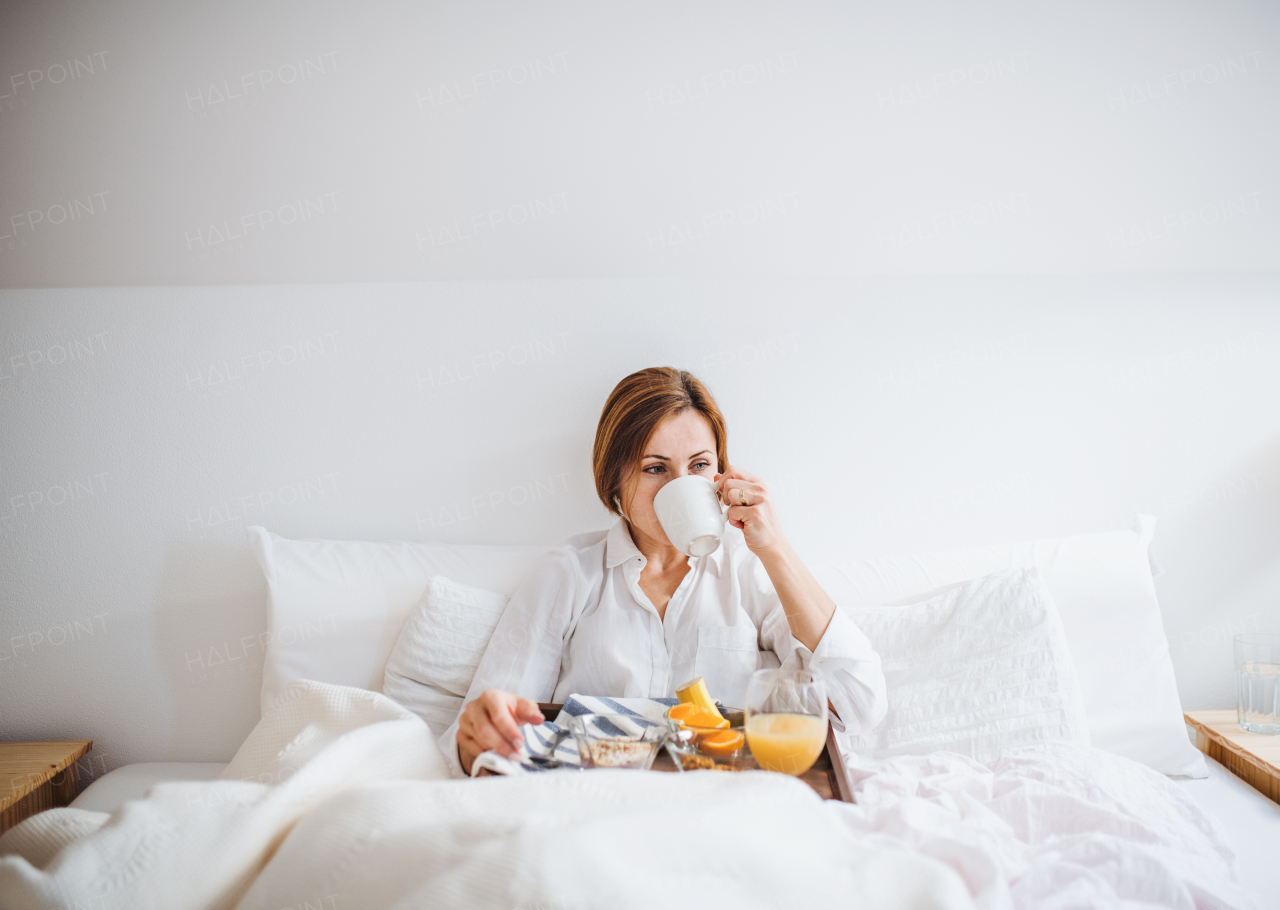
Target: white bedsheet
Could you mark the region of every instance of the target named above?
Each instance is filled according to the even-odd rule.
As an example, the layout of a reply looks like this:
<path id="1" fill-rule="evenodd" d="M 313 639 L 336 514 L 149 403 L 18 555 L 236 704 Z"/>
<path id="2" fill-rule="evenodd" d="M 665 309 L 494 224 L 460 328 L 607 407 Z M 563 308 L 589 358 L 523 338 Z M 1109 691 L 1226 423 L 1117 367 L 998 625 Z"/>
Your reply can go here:
<path id="1" fill-rule="evenodd" d="M 1230 851 L 1219 828 L 1200 811 L 1181 785 L 1127 760 L 1089 749 L 1031 747 L 984 765 L 945 752 L 925 759 L 894 759 L 859 777 L 857 806 L 822 800 L 796 780 L 766 773 L 659 775 L 598 771 L 480 780 L 449 780 L 426 723 L 376 692 L 298 680 L 260 722 L 219 781 L 163 783 L 109 814 L 72 808 L 48 810 L 0 835 L 0 883 L 0 905 L 15 909 L 75 906 L 114 908 L 186 907 L 270 910 L 307 904 L 351 910 L 402 907 L 646 907 L 682 904 L 765 908 L 849 905 L 871 908 L 1140 907 L 1251 907 L 1229 870 Z"/>
<path id="2" fill-rule="evenodd" d="M 1234 854 L 1220 825 L 1200 808 L 1179 783 L 1129 759 L 1086 746 L 1063 742 L 1013 749 L 984 764 L 953 752 L 901 757 L 877 763 L 850 757 L 846 762 L 853 785 L 855 803 L 844 806 L 847 824 L 873 842 L 909 846 L 943 860 L 964 876 L 980 907 L 1052 909 L 1091 907 L 1231 908 L 1259 906 L 1237 880 Z"/>
<path id="3" fill-rule="evenodd" d="M 1276 862 L 1280 849 L 1280 806 L 1246 783 L 1217 761 L 1206 756 L 1209 777 L 1204 780 L 1177 780 L 1178 785 L 1195 800 L 1200 807 L 1220 824 L 1239 861 L 1239 873 L 1242 884 L 1258 897 L 1260 906 L 1269 910 L 1280 910 L 1280 865 Z"/>

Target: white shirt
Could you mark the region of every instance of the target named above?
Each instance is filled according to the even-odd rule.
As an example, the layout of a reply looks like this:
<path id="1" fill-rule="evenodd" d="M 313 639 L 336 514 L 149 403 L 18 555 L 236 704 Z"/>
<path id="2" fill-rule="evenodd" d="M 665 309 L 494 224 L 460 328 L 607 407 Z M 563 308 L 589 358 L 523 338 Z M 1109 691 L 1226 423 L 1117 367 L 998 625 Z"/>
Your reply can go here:
<path id="1" fill-rule="evenodd" d="M 689 557 L 691 567 L 672 596 L 662 618 L 638 584 L 647 558 L 635 547 L 625 523 L 620 519 L 610 530 L 577 535 L 544 556 L 512 595 L 480 662 L 463 704 L 494 687 L 535 701 L 563 703 L 572 694 L 624 697 L 673 697 L 677 686 L 702 675 L 712 696 L 728 706 L 742 707 L 750 674 L 759 668 L 816 669 L 825 675 L 836 727 L 855 735 L 875 727 L 888 711 L 879 655 L 849 617 L 838 607 L 814 652 L 793 637 L 783 607 L 762 563 L 747 547 L 741 531 L 727 526 L 720 548 L 704 557 Z M 463 773 L 456 749 L 457 720 L 438 741 L 458 775 Z"/>

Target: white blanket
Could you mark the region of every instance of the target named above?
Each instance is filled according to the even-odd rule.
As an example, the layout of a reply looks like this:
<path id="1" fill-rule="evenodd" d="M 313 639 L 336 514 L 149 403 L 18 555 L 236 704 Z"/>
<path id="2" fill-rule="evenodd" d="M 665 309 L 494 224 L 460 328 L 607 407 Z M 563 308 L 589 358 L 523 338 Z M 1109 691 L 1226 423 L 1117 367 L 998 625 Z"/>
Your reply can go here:
<path id="1" fill-rule="evenodd" d="M 451 780 L 426 723 L 378 693 L 310 681 L 292 683 L 239 750 L 220 782 L 163 783 L 110 815 L 61 808 L 42 813 L 1 835 L 0 905 L 13 910 L 179 908 L 370 910 L 408 907 L 616 908 L 682 905 L 774 908 L 849 905 L 871 908 L 1138 907 L 1244 907 L 1220 833 L 1170 782 L 1132 762 L 1087 749 L 1065 752 L 1024 750 L 983 766 L 955 755 L 891 760 L 870 773 L 857 768 L 860 805 L 824 802 L 800 781 L 762 772 L 668 774 L 604 771 L 541 774 L 508 779 Z"/>
<path id="2" fill-rule="evenodd" d="M 1234 855 L 1222 830 L 1174 781 L 1134 761 L 1097 749 L 1069 742 L 1024 747 L 1006 752 L 984 764 L 954 753 L 900 757 L 877 763 L 850 758 L 846 765 L 853 781 L 855 803 L 841 806 L 845 822 L 867 842 L 909 847 L 945 862 L 963 876 L 979 907 L 986 908 L 1187 908 L 1251 908 L 1257 905 L 1239 886 Z"/>
<path id="3" fill-rule="evenodd" d="M 297 821 L 340 790 L 367 781 L 440 778 L 448 772 L 428 727 L 423 721 L 379 693 L 302 680 L 290 685 L 247 738 L 218 781 L 162 783 L 152 788 L 145 800 L 128 801 L 111 815 L 67 808 L 52 809 L 29 818 L 0 837 L 0 855 L 0 906 L 13 910 L 85 907 L 94 910 L 140 910 L 168 908 L 233 908 Z M 69 841 L 54 855 L 47 846 Z"/>

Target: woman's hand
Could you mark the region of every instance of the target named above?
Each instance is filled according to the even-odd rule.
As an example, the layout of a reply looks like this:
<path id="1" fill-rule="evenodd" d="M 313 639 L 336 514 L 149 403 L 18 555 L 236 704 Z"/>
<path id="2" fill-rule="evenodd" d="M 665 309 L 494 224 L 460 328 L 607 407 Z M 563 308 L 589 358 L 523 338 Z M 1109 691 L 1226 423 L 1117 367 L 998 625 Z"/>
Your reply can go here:
<path id="1" fill-rule="evenodd" d="M 746 543 L 749 549 L 757 555 L 786 543 L 775 512 L 770 491 L 762 479 L 730 465 L 728 470 L 714 477 L 721 502 L 730 506 L 725 516 L 734 527 L 743 530 Z"/>
<path id="2" fill-rule="evenodd" d="M 459 719 L 459 728 L 456 736 L 460 760 L 464 770 L 469 776 L 475 758 L 481 753 L 491 749 L 509 758 L 517 758 L 524 743 L 518 726 L 525 723 L 541 724 L 545 719 L 535 702 L 498 689 L 489 689 L 465 706 Z"/>
<path id="3" fill-rule="evenodd" d="M 761 561 L 773 584 L 785 612 L 793 637 L 811 651 L 816 650 L 836 610 L 836 605 L 792 549 L 782 533 L 768 488 L 760 478 L 730 466 L 725 473 L 714 475 L 721 501 L 731 505 L 726 514 L 730 523 L 743 531 L 747 546 Z"/>

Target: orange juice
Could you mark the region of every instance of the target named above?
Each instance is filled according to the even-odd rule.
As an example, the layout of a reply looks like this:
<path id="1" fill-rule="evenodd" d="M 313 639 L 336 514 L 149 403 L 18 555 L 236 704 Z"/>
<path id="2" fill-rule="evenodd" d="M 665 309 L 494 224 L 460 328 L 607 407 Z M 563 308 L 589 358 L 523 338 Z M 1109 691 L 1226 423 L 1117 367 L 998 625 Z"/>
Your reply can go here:
<path id="1" fill-rule="evenodd" d="M 764 769 L 794 775 L 802 774 L 812 766 L 824 747 L 827 733 L 826 725 L 819 716 L 779 713 L 751 715 L 746 726 L 746 734 L 751 753 Z"/>

